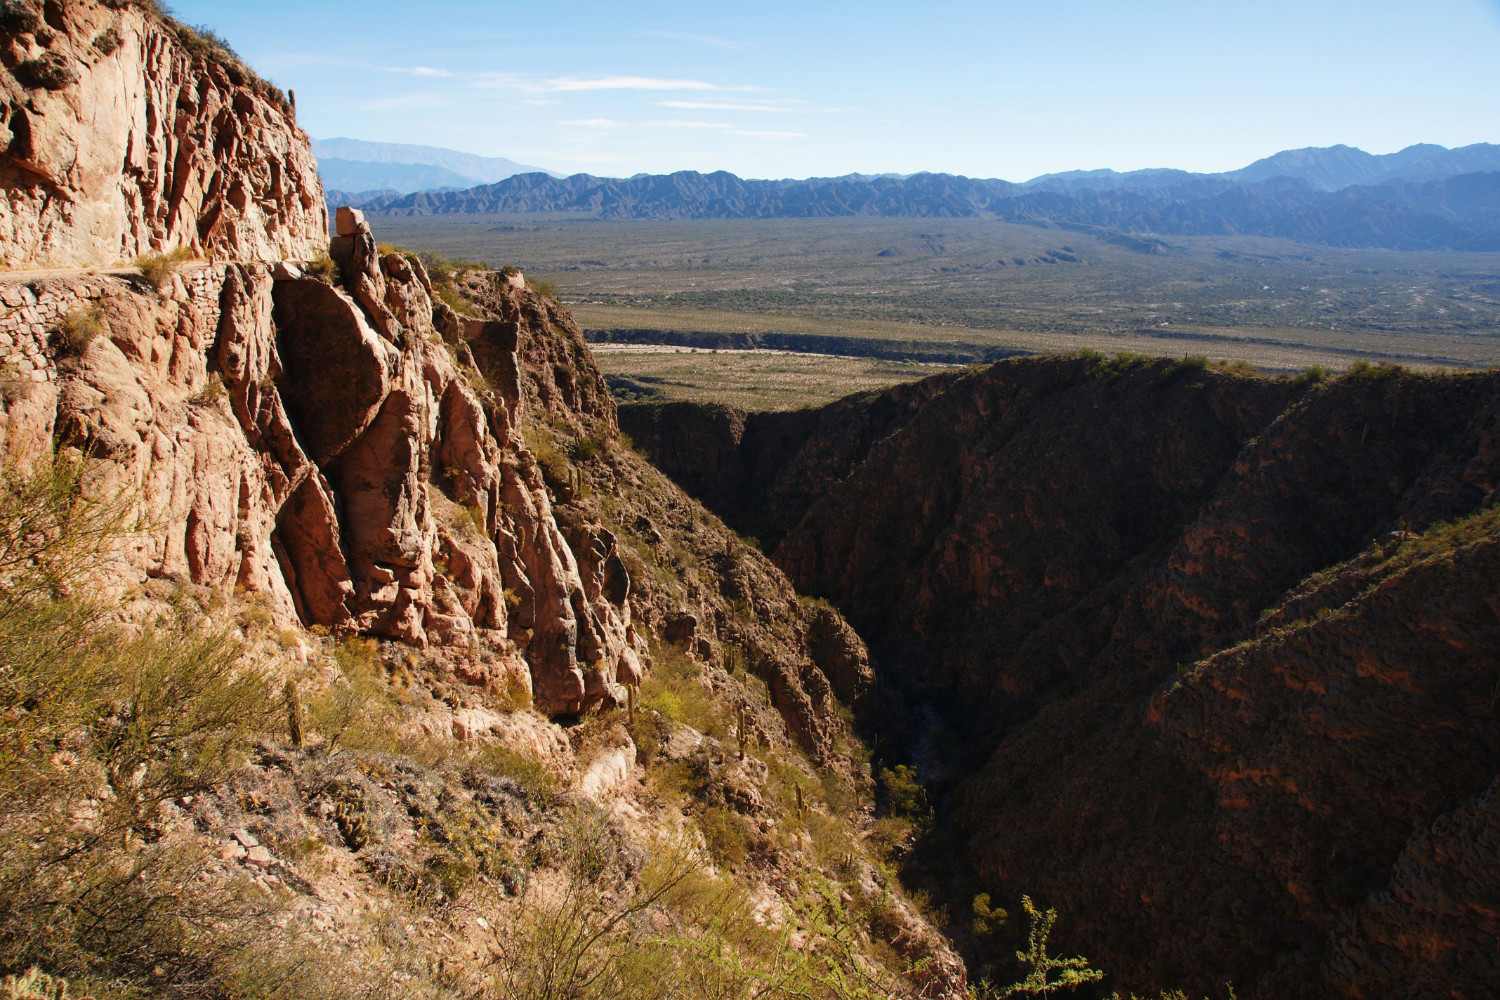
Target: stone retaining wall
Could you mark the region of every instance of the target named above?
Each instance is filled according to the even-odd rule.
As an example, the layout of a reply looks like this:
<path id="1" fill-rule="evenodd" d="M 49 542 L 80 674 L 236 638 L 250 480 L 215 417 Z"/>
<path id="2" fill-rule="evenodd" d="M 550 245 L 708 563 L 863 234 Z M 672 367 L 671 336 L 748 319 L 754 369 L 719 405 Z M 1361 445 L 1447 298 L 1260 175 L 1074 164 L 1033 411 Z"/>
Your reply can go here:
<path id="1" fill-rule="evenodd" d="M 142 278 L 132 274 L 83 274 L 36 278 L 0 274 L 0 381 L 56 382 L 58 375 L 58 328 L 68 312 L 92 310 L 111 297 L 147 288 Z M 159 293 L 163 298 L 193 305 L 207 320 L 206 329 L 218 328 L 219 302 L 225 275 L 225 264 L 191 264 L 182 268 Z"/>

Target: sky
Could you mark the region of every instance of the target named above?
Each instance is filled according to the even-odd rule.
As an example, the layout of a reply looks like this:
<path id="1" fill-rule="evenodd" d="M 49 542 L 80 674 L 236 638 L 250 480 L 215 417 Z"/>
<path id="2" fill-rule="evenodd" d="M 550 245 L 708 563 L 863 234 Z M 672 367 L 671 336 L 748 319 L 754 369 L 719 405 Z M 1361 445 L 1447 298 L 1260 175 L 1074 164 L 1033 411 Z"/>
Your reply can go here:
<path id="1" fill-rule="evenodd" d="M 299 121 L 312 136 L 424 144 L 507 158 L 551 170 L 615 176 L 693 169 L 767 178 L 934 171 L 1013 180 L 1069 169 L 1170 167 L 1209 172 L 1236 168 L 1282 149 L 1343 143 L 1381 154 L 1421 141 L 1451 146 L 1500 141 L 1500 0 L 1220 0 L 1109 2 L 1082 0 L 899 3 L 760 0 L 750 3 L 559 0 L 527 4 L 450 0 L 404 3 L 393 0 L 169 0 L 179 20 L 213 29 L 266 78 L 296 91 Z"/>

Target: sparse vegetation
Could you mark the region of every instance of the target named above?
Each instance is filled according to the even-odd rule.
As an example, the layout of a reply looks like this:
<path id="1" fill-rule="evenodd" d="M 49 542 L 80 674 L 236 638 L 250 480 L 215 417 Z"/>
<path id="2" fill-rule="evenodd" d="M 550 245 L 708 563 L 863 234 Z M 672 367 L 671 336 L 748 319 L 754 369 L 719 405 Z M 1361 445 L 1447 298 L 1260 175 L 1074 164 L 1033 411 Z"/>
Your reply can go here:
<path id="1" fill-rule="evenodd" d="M 620 403 L 642 400 L 719 402 L 752 410 L 789 409 L 821 405 L 855 392 L 877 389 L 953 369 L 949 366 L 906 364 L 893 361 L 768 352 L 696 351 L 686 348 L 661 347 L 652 349 L 595 344 L 594 357 L 609 379 L 612 393 Z"/>
<path id="2" fill-rule="evenodd" d="M 1026 978 L 999 992 L 998 997 L 1025 996 L 1044 996 L 1063 990 L 1071 991 L 1104 978 L 1104 973 L 1091 968 L 1087 959 L 1081 956 L 1061 957 L 1048 955 L 1047 940 L 1057 917 L 1056 909 L 1038 910 L 1028 896 L 1022 895 L 1022 904 L 1029 926 L 1026 950 L 1016 952 L 1017 961 L 1030 968 Z"/>
<path id="3" fill-rule="evenodd" d="M 302 269 L 304 274 L 329 285 L 337 284 L 341 280 L 337 263 L 327 253 L 323 253 L 306 263 Z"/>
<path id="4" fill-rule="evenodd" d="M 233 891 L 212 900 L 193 887 L 203 859 L 176 842 L 158 842 L 158 824 L 166 803 L 221 781 L 242 762 L 250 736 L 266 719 L 273 700 L 263 676 L 240 661 L 239 645 L 211 626 L 168 620 L 136 633 L 125 632 L 85 583 L 119 535 L 130 528 L 128 496 L 102 502 L 88 498 L 89 462 L 59 453 L 27 472 L 8 465 L 0 488 L 0 657 L 5 664 L 0 696 L 9 734 L 0 753 L 0 963 L 9 968 L 36 966 L 89 983 L 99 974 L 132 978 L 202 967 L 205 957 L 189 944 L 188 928 L 195 919 L 228 919 L 255 907 Z"/>
<path id="5" fill-rule="evenodd" d="M 59 53 L 48 51 L 36 57 L 21 61 L 15 67 L 14 72 L 16 77 L 28 86 L 54 90 L 67 86 L 77 79 L 76 73 L 65 57 Z"/>
<path id="6" fill-rule="evenodd" d="M 1264 372 L 1296 372 L 1316 363 L 1342 371 L 1353 351 L 1415 363 L 1492 364 L 1500 360 L 1491 343 L 1471 334 L 1500 326 L 1500 308 L 1487 288 L 1495 269 L 1492 255 L 1309 248 L 1284 241 L 1231 237 L 1173 237 L 1171 254 L 1144 254 L 1102 235 L 1070 235 L 1070 252 L 1086 264 L 1063 263 L 1045 230 L 981 219 L 943 219 L 939 252 L 880 257 L 880 250 L 923 243 L 936 223 L 925 219 L 802 219 L 663 222 L 567 220 L 539 216 L 504 220 L 444 216 L 381 220 L 388 238 L 468 257 L 503 256 L 527 261 L 527 276 L 560 283 L 574 315 L 586 329 L 735 337 L 745 335 L 828 336 L 955 355 L 942 361 L 986 361 L 1013 352 L 1071 352 L 1082 346 L 1154 356 L 1194 353 L 1248 361 Z M 1339 297 L 1337 322 L 1330 321 L 1328 294 Z M 1110 234 L 1127 243 L 1151 243 L 1125 234 Z M 683 340 L 690 346 L 738 346 Z"/>
<path id="7" fill-rule="evenodd" d="M 103 331 L 103 309 L 97 306 L 87 308 L 79 307 L 70 310 L 59 319 L 53 342 L 59 358 L 78 357 Z"/>
<path id="8" fill-rule="evenodd" d="M 591 462 L 606 452 L 607 448 L 605 442 L 598 438 L 592 437 L 581 437 L 574 442 L 573 449 L 573 456 L 576 461 L 583 462 Z"/>
<path id="9" fill-rule="evenodd" d="M 135 259 L 134 264 L 148 283 L 159 292 L 167 285 L 183 264 L 194 259 L 193 251 L 187 247 L 181 247 L 162 253 L 140 255 Z"/>
<path id="10" fill-rule="evenodd" d="M 202 388 L 192 395 L 188 401 L 193 405 L 211 407 L 227 396 L 227 389 L 219 372 L 213 372 L 208 375 Z"/>
<path id="11" fill-rule="evenodd" d="M 1321 383 L 1328 377 L 1328 370 L 1322 365 L 1315 364 L 1307 366 L 1304 371 L 1292 379 L 1293 384 L 1302 387 L 1314 385 Z"/>
<path id="12" fill-rule="evenodd" d="M 113 53 L 121 43 L 118 33 L 115 27 L 111 25 L 98 33 L 92 40 L 91 45 L 103 55 L 107 56 Z"/>
<path id="13" fill-rule="evenodd" d="M 1348 370 L 1349 376 L 1370 381 L 1385 381 L 1405 371 L 1402 366 L 1383 361 L 1372 364 L 1368 361 L 1361 359 L 1351 363 Z"/>
<path id="14" fill-rule="evenodd" d="M 41 4 L 35 0 L 0 0 L 0 28 L 17 34 L 34 32 L 42 23 Z"/>

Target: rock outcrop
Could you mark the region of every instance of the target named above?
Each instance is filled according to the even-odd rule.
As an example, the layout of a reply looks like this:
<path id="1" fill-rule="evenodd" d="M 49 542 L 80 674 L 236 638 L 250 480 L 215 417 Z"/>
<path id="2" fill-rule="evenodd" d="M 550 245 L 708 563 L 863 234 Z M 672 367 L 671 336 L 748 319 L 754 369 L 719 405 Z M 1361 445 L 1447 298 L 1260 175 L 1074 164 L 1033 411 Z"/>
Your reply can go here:
<path id="1" fill-rule="evenodd" d="M 138 495 L 147 529 L 134 536 L 121 573 L 240 589 L 305 625 L 396 640 L 427 649 L 481 689 L 526 694 L 549 715 L 575 714 L 595 705 L 621 703 L 650 666 L 652 639 L 675 644 L 701 661 L 745 666 L 767 682 L 782 727 L 820 759 L 829 761 L 842 726 L 833 692 L 861 699 L 872 684 L 863 644 L 834 611 L 802 606 L 777 570 L 616 444 L 615 407 L 571 317 L 554 301 L 488 272 L 471 278 L 484 315 L 462 319 L 434 298 L 420 261 L 378 251 L 368 226 L 350 214 L 335 249 L 342 261 L 340 286 L 301 275 L 293 266 L 245 263 L 186 266 L 157 294 L 132 277 L 16 278 L 1 284 L 0 330 L 15 329 L 1 407 L 8 454 L 36 455 L 55 437 L 102 460 L 99 489 Z M 691 610 L 657 581 L 659 574 L 690 579 Z M 58 329 L 70 322 L 98 328 L 97 335 L 65 342 Z M 667 621 L 685 614 L 696 624 L 685 634 L 672 633 Z"/>
<path id="2" fill-rule="evenodd" d="M 85 457 L 80 497 L 134 510 L 120 544 L 86 571 L 108 637 L 207 635 L 249 708 L 200 725 L 235 744 L 193 743 L 199 784 L 148 806 L 163 821 L 138 838 L 98 835 L 93 753 L 116 740 L 89 700 L 68 707 L 87 720 L 56 766 L 90 776 L 88 793 L 25 811 L 45 838 L 53 806 L 102 867 L 114 872 L 171 854 L 149 907 L 162 922 L 111 916 L 113 938 L 130 938 L 127 960 L 47 941 L 35 962 L 70 978 L 107 970 L 113 982 L 230 981 L 238 959 L 294 962 L 325 993 L 504 994 L 491 942 L 526 933 L 525 906 L 563 879 L 622 903 L 642 889 L 647 851 L 689 858 L 695 883 L 733 890 L 720 904 L 766 932 L 801 927 L 807 886 L 838 886 L 830 911 L 852 917 L 829 975 L 873 975 L 914 996 L 964 996 L 966 967 L 859 838 L 871 822 L 872 777 L 839 700 L 862 705 L 876 692 L 866 646 L 834 608 L 802 600 L 771 561 L 665 479 L 621 440 L 608 388 L 568 311 L 513 272 L 428 273 L 419 255 L 382 251 L 360 213 L 339 209 L 331 242 L 310 155 L 287 100 L 240 65 L 215 37 L 182 28 L 146 0 L 0 2 L 2 119 L 0 246 L 8 263 L 47 269 L 0 272 L 0 452 L 10 486 L 55 449 Z M 181 965 L 144 958 L 178 946 L 174 923 L 188 893 L 235 899 L 250 881 L 267 890 L 277 912 L 213 920 Z M 70 924 L 71 888 L 0 930 L 29 957 L 41 924 Z M 603 944 L 634 954 L 640 931 L 676 923 L 662 900 Z M 421 934 L 364 936 L 363 918 L 409 911 Z M 25 831 L 6 841 L 6 872 L 39 867 Z M 720 916 L 695 910 L 672 945 L 698 956 L 697 927 Z M 140 271 L 80 269 L 183 246 Z M 263 946 L 267 927 L 284 928 L 297 947 Z M 136 701 L 107 710 L 139 730 Z M 134 764 L 109 773 L 109 785 L 139 782 Z M 149 733 L 144 742 L 175 762 L 181 752 Z M 609 876 L 568 858 L 611 859 Z M 173 688 L 164 715 L 190 715 Z"/>
<path id="3" fill-rule="evenodd" d="M 1500 374 L 1428 375 L 1377 369 L 1310 386 L 1143 360 L 1028 359 L 845 400 L 812 414 L 749 414 L 643 404 L 621 408 L 621 427 L 742 529 L 775 543 L 773 556 L 799 586 L 832 600 L 868 640 L 882 680 L 935 707 L 962 738 L 940 786 L 955 824 L 940 830 L 995 899 L 1009 906 L 1024 892 L 1060 909 L 1059 947 L 1088 954 L 1118 988 L 1211 991 L 1231 979 L 1241 997 L 1483 996 L 1496 980 L 1493 888 L 1500 864 L 1487 823 L 1500 756 L 1494 697 L 1500 623 L 1494 494 L 1500 482 Z M 697 469 L 722 470 L 743 491 L 728 502 Z M 1004 948 L 973 942 L 977 958 L 1004 961 Z"/>
<path id="4" fill-rule="evenodd" d="M 306 135 L 296 126 L 292 104 L 279 91 L 257 78 L 219 43 L 129 0 L 69 2 L 8 1 L 0 18 L 0 133 L 0 253 L 9 267 L 73 267 L 106 265 L 143 254 L 189 247 L 197 256 L 245 260 L 309 259 L 326 248 L 327 210 Z"/>
<path id="5" fill-rule="evenodd" d="M 265 592 L 285 614 L 303 622 L 454 650 L 483 661 L 499 683 L 516 674 L 535 681 L 537 703 L 554 713 L 574 712 L 601 700 L 623 700 L 617 671 L 637 672 L 625 582 L 606 587 L 561 536 L 541 473 L 521 439 L 521 408 L 487 387 L 473 388 L 433 328 L 431 300 L 409 261 L 382 261 L 363 226 L 347 283 L 372 298 L 367 308 L 345 290 L 305 277 L 277 281 L 263 264 L 200 266 L 161 301 L 107 279 L 98 321 L 104 331 L 72 358 L 48 359 L 53 381 L 24 381 L 19 397 L 57 396 L 56 429 L 62 440 L 104 459 L 115 487 L 139 491 L 150 524 L 131 559 L 136 571 Z"/>

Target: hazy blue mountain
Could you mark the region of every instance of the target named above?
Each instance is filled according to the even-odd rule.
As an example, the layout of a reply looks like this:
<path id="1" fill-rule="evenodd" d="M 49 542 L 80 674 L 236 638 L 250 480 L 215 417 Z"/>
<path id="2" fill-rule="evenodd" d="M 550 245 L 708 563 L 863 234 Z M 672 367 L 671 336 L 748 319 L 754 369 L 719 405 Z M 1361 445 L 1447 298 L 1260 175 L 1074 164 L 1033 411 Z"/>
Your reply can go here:
<path id="1" fill-rule="evenodd" d="M 1202 176 L 1208 176 L 1169 168 L 1151 168 L 1120 173 L 1111 169 L 1078 170 L 1041 175 L 1023 183 L 1023 187 L 1039 190 L 1073 191 L 1096 190 L 1114 190 L 1124 188 L 1150 189 L 1163 187 Z"/>
<path id="2" fill-rule="evenodd" d="M 1500 144 L 1477 143 L 1469 146 L 1456 148 L 1450 150 L 1434 146 L 1408 147 L 1412 149 L 1434 150 L 1429 154 L 1410 160 L 1391 172 L 1391 179 L 1399 178 L 1412 181 L 1441 179 L 1462 174 L 1500 171 Z"/>
<path id="3" fill-rule="evenodd" d="M 436 147 L 395 143 L 380 143 L 340 137 L 312 140 L 313 153 L 318 157 L 325 187 L 358 191 L 389 188 L 404 192 L 447 187 L 461 188 L 496 182 L 519 173 L 538 172 L 539 168 L 500 157 L 489 157 Z"/>
<path id="4" fill-rule="evenodd" d="M 1336 246 L 1500 251 L 1500 173 L 1475 173 L 1422 182 L 1392 181 L 1325 192 L 1304 180 L 1280 175 L 1253 184 L 1217 175 L 1183 175 L 1186 179 L 1155 187 L 1066 190 L 924 172 L 904 178 L 784 180 L 746 180 L 725 172 L 683 172 L 618 179 L 579 174 L 560 179 L 536 172 L 461 191 L 426 191 L 367 200 L 362 207 L 373 214 L 403 216 L 575 212 L 603 218 L 702 219 L 861 216 L 910 217 L 983 217 L 1093 231 L 1105 237 L 1122 233 L 1166 235 L 1268 235 Z"/>
<path id="5" fill-rule="evenodd" d="M 1450 150 L 1436 144 L 1418 144 L 1390 154 L 1376 155 L 1345 145 L 1287 150 L 1259 160 L 1243 168 L 1220 175 L 1232 179 L 1253 183 L 1277 177 L 1293 177 L 1323 191 L 1335 191 L 1354 185 L 1371 185 L 1393 180 L 1435 180 L 1467 173 L 1500 171 L 1500 145 L 1481 143 Z"/>
<path id="6" fill-rule="evenodd" d="M 584 174 L 561 177 L 538 171 L 511 174 L 490 184 L 467 185 L 451 181 L 466 155 L 428 148 L 329 140 L 319 143 L 331 202 L 355 204 L 374 214 L 406 216 L 454 214 L 583 213 L 601 218 L 702 219 L 862 216 L 909 217 L 982 217 L 1087 230 L 1117 241 L 1150 236 L 1141 246 L 1161 253 L 1161 236 L 1256 234 L 1338 246 L 1500 251 L 1500 145 L 1480 144 L 1454 149 L 1426 144 L 1379 156 L 1346 146 L 1288 150 L 1228 173 L 1202 174 L 1170 169 L 1073 171 L 1044 175 L 1021 184 L 943 174 L 885 175 L 856 174 L 810 179 L 746 180 L 724 171 L 607 178 Z M 444 162 L 419 165 L 392 160 L 352 162 L 331 154 L 357 149 L 370 156 L 426 155 Z"/>
<path id="7" fill-rule="evenodd" d="M 318 162 L 318 172 L 326 189 L 339 189 L 347 191 L 367 191 L 387 189 L 402 193 L 434 189 L 460 189 L 475 186 L 475 179 L 442 167 L 419 164 L 365 162 L 332 157 L 321 157 Z"/>
<path id="8" fill-rule="evenodd" d="M 1219 178 L 1253 184 L 1281 177 L 1302 180 L 1317 190 L 1334 191 L 1357 185 L 1371 185 L 1396 180 L 1436 180 L 1468 173 L 1500 171 L 1500 146 L 1482 143 L 1454 149 L 1432 144 L 1416 144 L 1391 154 L 1373 155 L 1351 146 L 1312 147 L 1283 151 L 1236 170 L 1215 174 L 1204 174 L 1164 168 L 1119 172 L 1112 170 L 1078 170 L 1043 175 L 1024 182 L 1024 187 L 1042 190 L 1069 191 L 1134 189 L 1145 190 L 1165 187 L 1193 179 Z"/>
<path id="9" fill-rule="evenodd" d="M 399 198 L 405 193 L 394 189 L 376 189 L 361 191 L 351 191 L 332 188 L 325 188 L 325 199 L 329 205 L 331 210 L 339 206 L 362 207 L 365 203 L 388 198 Z"/>

